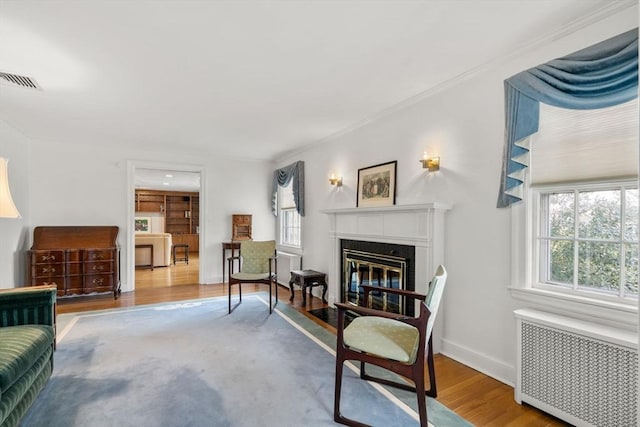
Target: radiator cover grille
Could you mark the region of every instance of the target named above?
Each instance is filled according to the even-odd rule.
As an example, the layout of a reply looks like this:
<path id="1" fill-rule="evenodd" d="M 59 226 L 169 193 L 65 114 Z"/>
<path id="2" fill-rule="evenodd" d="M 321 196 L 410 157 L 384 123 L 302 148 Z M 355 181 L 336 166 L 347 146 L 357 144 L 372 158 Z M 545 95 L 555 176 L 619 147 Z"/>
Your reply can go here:
<path id="1" fill-rule="evenodd" d="M 522 400 L 530 402 L 531 398 L 558 410 L 554 415 L 563 418 L 561 414 L 568 414 L 570 423 L 581 419 L 585 425 L 602 426 L 637 426 L 637 390 L 638 356 L 634 350 L 560 330 L 534 324 L 523 321 L 521 325 L 521 360 L 520 367 Z"/>

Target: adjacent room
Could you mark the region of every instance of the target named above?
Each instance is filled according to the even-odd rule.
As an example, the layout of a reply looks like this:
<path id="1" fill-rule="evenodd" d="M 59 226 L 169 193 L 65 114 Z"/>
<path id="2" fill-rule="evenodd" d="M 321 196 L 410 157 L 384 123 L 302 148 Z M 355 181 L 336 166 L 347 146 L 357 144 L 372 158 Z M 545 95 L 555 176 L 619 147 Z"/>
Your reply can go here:
<path id="1" fill-rule="evenodd" d="M 313 426 L 348 425 L 445 427 L 478 426 L 636 426 L 640 412 L 638 343 L 639 207 L 638 0 L 494 0 L 202 1 L 0 0 L 0 426 Z"/>

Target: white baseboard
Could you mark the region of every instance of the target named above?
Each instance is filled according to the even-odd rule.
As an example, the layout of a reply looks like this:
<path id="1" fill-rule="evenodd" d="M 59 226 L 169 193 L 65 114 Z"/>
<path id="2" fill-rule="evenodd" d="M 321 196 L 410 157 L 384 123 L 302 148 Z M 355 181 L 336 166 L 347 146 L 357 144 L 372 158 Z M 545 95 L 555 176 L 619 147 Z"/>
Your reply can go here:
<path id="1" fill-rule="evenodd" d="M 469 348 L 455 343 L 446 339 L 441 339 L 440 353 L 474 369 L 499 381 L 512 387 L 515 385 L 516 371 L 515 366 L 510 365 L 484 354 L 480 353 Z"/>

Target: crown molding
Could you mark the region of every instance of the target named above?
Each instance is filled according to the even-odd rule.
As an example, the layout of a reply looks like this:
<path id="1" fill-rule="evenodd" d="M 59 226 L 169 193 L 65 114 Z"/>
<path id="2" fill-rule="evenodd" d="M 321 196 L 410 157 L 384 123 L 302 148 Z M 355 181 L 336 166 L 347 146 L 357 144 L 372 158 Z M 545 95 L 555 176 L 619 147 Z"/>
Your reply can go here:
<path id="1" fill-rule="evenodd" d="M 498 66 L 506 61 L 514 59 L 549 43 L 565 37 L 613 15 L 638 4 L 637 0 L 623 0 L 625 1 L 606 2 L 600 7 L 587 14 L 580 17 L 553 31 L 522 45 L 518 46 L 507 54 L 500 55 L 415 95 L 380 111 L 368 117 L 320 139 L 303 145 L 295 149 L 282 152 L 272 157 L 272 161 L 278 162 L 284 158 L 288 158 L 305 152 L 317 145 L 331 141 L 350 133 L 371 123 L 414 105 L 437 94 Z"/>

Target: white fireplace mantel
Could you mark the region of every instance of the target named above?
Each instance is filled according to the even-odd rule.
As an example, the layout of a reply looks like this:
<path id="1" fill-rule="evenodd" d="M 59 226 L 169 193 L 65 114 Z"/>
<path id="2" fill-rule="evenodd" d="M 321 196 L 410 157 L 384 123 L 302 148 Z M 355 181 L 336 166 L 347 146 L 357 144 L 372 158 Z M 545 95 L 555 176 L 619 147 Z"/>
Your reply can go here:
<path id="1" fill-rule="evenodd" d="M 444 264 L 444 241 L 445 213 L 451 209 L 451 205 L 439 202 L 414 205 L 397 205 L 386 207 L 336 209 L 322 210 L 329 218 L 329 233 L 331 252 L 328 276 L 329 282 L 329 302 L 332 304 L 340 300 L 341 258 L 340 240 L 345 239 L 400 244 L 414 246 L 416 259 L 415 274 L 416 292 L 426 292 L 428 284 L 438 265 Z"/>

